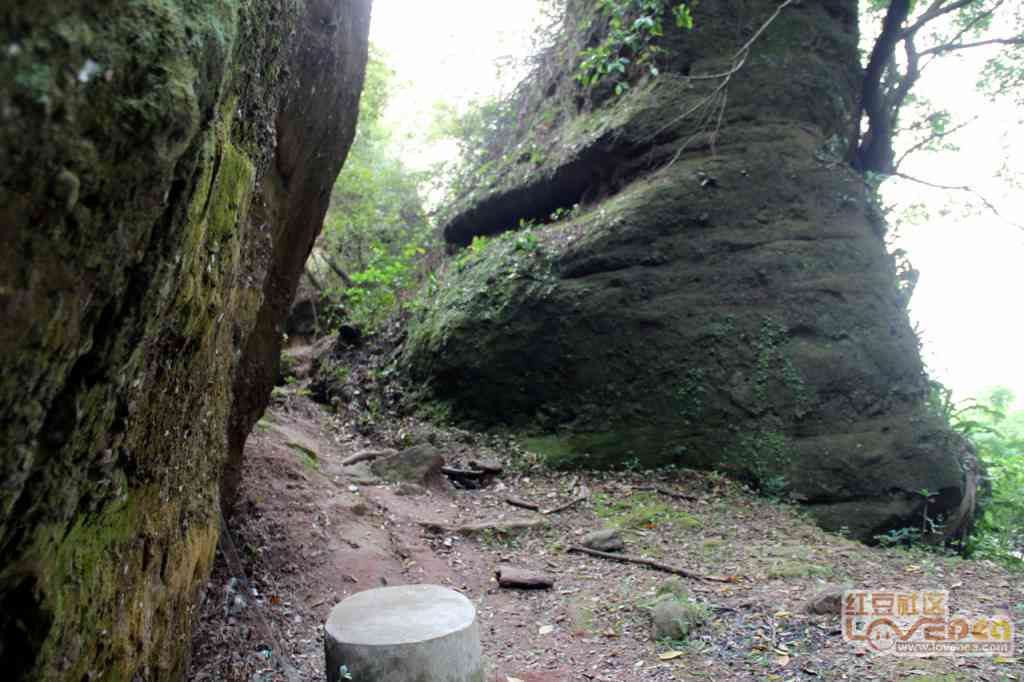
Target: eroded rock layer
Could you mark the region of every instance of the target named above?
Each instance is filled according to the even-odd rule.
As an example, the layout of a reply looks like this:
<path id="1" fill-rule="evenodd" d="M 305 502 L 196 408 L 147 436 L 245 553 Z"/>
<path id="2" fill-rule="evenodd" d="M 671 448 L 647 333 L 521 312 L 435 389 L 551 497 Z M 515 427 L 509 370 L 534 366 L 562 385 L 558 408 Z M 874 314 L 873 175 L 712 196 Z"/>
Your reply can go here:
<path id="1" fill-rule="evenodd" d="M 123 1 L 8 3 L 0 13 L 0 382 L 0 665 L 6 679 L 85 680 L 181 680 L 186 672 L 194 600 L 208 573 L 218 538 L 220 489 L 230 442 L 236 452 L 268 395 L 276 363 L 277 323 L 283 320 L 304 261 L 320 226 L 328 195 L 352 138 L 367 52 L 369 0 Z"/>
<path id="2" fill-rule="evenodd" d="M 557 131 L 546 129 L 543 109 L 508 158 L 500 160 L 445 229 L 448 240 L 457 246 L 583 201 L 579 216 L 530 230 L 508 231 L 455 257 L 411 329 L 402 362 L 416 381 L 428 382 L 427 403 L 456 419 L 537 434 L 531 445 L 550 460 L 567 465 L 675 464 L 717 468 L 803 502 L 823 525 L 867 540 L 894 527 L 937 528 L 944 536 L 960 534 L 973 513 L 974 467 L 963 442 L 925 408 L 928 386 L 878 216 L 859 177 L 834 153 L 856 104 L 859 78 L 855 1 L 801 3 L 787 8 L 757 42 L 744 66 L 728 80 L 693 76 L 727 73 L 736 64 L 735 54 L 779 5 L 768 1 L 699 4 L 694 32 L 666 36 L 667 67 L 660 77 L 562 121 Z"/>

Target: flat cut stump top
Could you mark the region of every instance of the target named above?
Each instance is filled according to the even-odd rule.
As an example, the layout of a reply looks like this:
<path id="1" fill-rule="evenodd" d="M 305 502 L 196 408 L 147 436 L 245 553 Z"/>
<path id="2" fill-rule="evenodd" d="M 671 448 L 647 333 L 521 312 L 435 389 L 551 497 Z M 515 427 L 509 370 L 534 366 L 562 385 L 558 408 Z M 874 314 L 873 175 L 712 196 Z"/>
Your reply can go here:
<path id="1" fill-rule="evenodd" d="M 475 621 L 475 607 L 466 597 L 445 587 L 429 585 L 409 585 L 373 589 L 353 595 L 336 606 L 330 614 L 326 627 L 328 636 L 338 642 L 363 646 L 387 646 L 420 643 L 447 636 L 470 627 Z"/>

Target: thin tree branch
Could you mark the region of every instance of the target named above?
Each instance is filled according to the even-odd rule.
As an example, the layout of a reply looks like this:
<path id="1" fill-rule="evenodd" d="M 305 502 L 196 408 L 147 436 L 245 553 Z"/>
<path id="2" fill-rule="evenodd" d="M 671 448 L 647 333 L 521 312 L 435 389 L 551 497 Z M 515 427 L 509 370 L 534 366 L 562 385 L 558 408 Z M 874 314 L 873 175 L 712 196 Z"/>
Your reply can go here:
<path id="1" fill-rule="evenodd" d="M 951 44 L 946 44 L 927 49 L 920 53 L 922 56 L 927 55 L 936 55 L 948 52 L 990 45 L 1024 45 L 1024 36 L 1019 36 L 1010 38 L 999 38 L 977 41 L 969 43 Z"/>
<path id="2" fill-rule="evenodd" d="M 910 91 L 920 78 L 919 57 L 914 40 L 916 34 L 912 33 L 903 39 L 907 61 L 907 73 L 899 80 L 899 84 L 889 101 L 889 106 L 892 120 L 895 121 L 898 113 Z"/>
<path id="3" fill-rule="evenodd" d="M 972 123 L 978 120 L 979 116 L 976 115 L 951 129 L 940 133 L 934 133 L 910 147 L 907 151 L 903 153 L 894 165 L 894 170 L 898 170 L 905 159 L 912 154 L 920 150 L 929 144 L 937 140 L 940 140 L 953 134 L 961 130 Z"/>
<path id="4" fill-rule="evenodd" d="M 337 277 L 342 280 L 346 287 L 350 288 L 354 286 L 353 280 L 351 278 L 344 270 L 342 270 L 335 260 L 331 257 L 322 253 L 317 252 L 317 254 L 328 266 Z"/>
<path id="5" fill-rule="evenodd" d="M 687 77 L 691 80 L 708 80 L 723 79 L 712 93 L 680 115 L 675 117 L 651 134 L 647 139 L 653 139 L 673 126 L 689 117 L 693 113 L 710 103 L 715 101 L 727 87 L 732 77 L 744 67 L 749 57 L 751 49 L 756 42 L 786 8 L 793 4 L 797 0 L 784 0 L 741 48 L 734 54 L 732 67 L 727 71 L 716 74 L 707 74 Z M 724 107 L 718 114 L 719 129 L 724 112 Z M 681 149 L 670 164 L 682 153 Z M 717 129 L 713 136 L 717 136 Z"/>
<path id="6" fill-rule="evenodd" d="M 958 31 L 951 39 L 947 40 L 944 44 L 953 44 L 957 43 L 969 32 L 975 28 L 978 24 L 992 16 L 996 10 L 1004 4 L 1005 0 L 998 0 L 992 7 L 975 17 Z"/>
<path id="7" fill-rule="evenodd" d="M 305 274 L 307 278 L 317 291 L 322 294 L 325 292 L 324 287 L 308 267 L 305 270 Z"/>
<path id="8" fill-rule="evenodd" d="M 956 11 L 978 1 L 976 0 L 959 0 L 947 6 L 943 6 L 945 0 L 936 0 L 929 8 L 916 22 L 901 32 L 897 39 L 901 39 L 907 35 L 914 33 L 930 22 L 939 17 Z"/>
<path id="9" fill-rule="evenodd" d="M 972 194 L 980 200 L 986 207 L 990 211 L 996 216 L 1008 224 L 1024 231 L 1024 224 L 1017 223 L 1002 216 L 1002 215 L 992 202 L 979 192 L 973 188 L 967 185 L 946 185 L 923 180 L 900 172 L 895 172 L 890 175 L 897 177 L 925 186 L 936 189 L 940 189 L 950 191 L 960 191 Z"/>

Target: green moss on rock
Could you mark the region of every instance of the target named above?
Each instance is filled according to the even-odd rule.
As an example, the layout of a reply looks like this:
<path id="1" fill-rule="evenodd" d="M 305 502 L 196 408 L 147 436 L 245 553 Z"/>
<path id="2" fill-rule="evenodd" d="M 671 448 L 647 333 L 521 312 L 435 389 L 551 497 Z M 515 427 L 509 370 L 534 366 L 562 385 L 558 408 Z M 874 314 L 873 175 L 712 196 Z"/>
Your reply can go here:
<path id="1" fill-rule="evenodd" d="M 412 380 L 426 384 L 425 402 L 444 405 L 454 420 L 517 431 L 554 466 L 613 466 L 629 461 L 719 468 L 775 494 L 799 498 L 826 526 L 838 529 L 832 509 L 863 501 L 854 531 L 862 540 L 921 514 L 920 488 L 945 491 L 930 512 L 944 516 L 944 535 L 960 535 L 971 519 L 976 475 L 966 445 L 926 411 L 927 386 L 915 337 L 895 285 L 895 275 L 861 178 L 827 154 L 830 137 L 843 131 L 858 93 L 856 2 L 834 0 L 789 7 L 751 53 L 749 63 L 729 81 L 726 109 L 710 114 L 704 109 L 719 81 L 690 77 L 729 69 L 737 48 L 735 6 L 701 2 L 694 32 L 665 35 L 665 75 L 570 115 L 530 122 L 508 156 L 490 162 L 496 174 L 458 205 L 445 237 L 456 247 L 480 235 L 500 233 L 531 219 L 544 220 L 553 208 L 583 202 L 574 219 L 504 236 L 456 257 L 411 323 L 402 363 Z M 527 234 L 543 252 L 536 268 L 516 270 L 510 245 Z M 745 7 L 744 18 L 771 15 L 778 3 L 757 0 Z M 540 135 L 549 143 L 541 158 L 517 154 L 536 145 Z"/>
<path id="2" fill-rule="evenodd" d="M 0 15 L 0 225 L 0 363 L 0 477 L 0 667 L 13 679 L 181 680 L 186 677 L 194 601 L 209 572 L 220 524 L 220 488 L 237 399 L 236 377 L 272 376 L 274 369 L 246 354 L 256 335 L 272 336 L 283 317 L 276 304 L 297 281 L 306 254 L 295 245 L 313 241 L 335 176 L 351 140 L 367 45 L 369 0 L 348 3 L 215 0 L 120 0 L 113 2 L 15 3 Z M 306 102 L 302 121 L 295 116 L 292 88 L 312 90 L 321 97 Z M 280 169 L 302 159 L 303 171 L 282 183 Z M 286 200 L 303 207 L 283 219 L 272 211 Z M 264 405 L 269 393 L 247 392 L 247 405 Z"/>

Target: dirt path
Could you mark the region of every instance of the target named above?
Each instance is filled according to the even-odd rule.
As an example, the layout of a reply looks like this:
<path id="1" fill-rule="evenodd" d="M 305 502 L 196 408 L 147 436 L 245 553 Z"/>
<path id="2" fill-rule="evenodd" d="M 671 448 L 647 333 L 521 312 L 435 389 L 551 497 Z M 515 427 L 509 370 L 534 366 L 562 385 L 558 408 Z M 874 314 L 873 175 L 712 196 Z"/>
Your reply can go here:
<path id="1" fill-rule="evenodd" d="M 268 682 L 287 679 L 273 664 L 282 654 L 303 680 L 323 680 L 322 624 L 333 605 L 351 594 L 382 585 L 436 583 L 461 591 L 478 605 L 484 648 L 495 680 L 551 681 L 698 680 L 1023 680 L 1022 659 L 960 658 L 905 659 L 857 655 L 842 638 L 838 616 L 806 616 L 801 609 L 809 595 L 826 583 L 897 589 L 951 589 L 954 609 L 979 614 L 1010 613 L 1024 633 L 1024 594 L 1020 579 L 992 564 L 915 551 L 871 549 L 819 530 L 785 506 L 761 499 L 725 479 L 688 470 L 577 476 L 543 471 L 513 444 L 411 422 L 394 422 L 375 429 L 331 415 L 291 387 L 279 396 L 249 441 L 240 504 L 229 525 L 241 566 L 231 569 L 221 554 L 204 598 L 190 679 L 195 681 Z M 399 486 L 371 485 L 340 461 L 366 447 L 398 447 L 424 441 L 434 442 L 455 463 L 481 454 L 504 462 L 508 472 L 487 490 L 405 495 Z M 732 584 L 682 580 L 690 598 L 704 606 L 709 621 L 685 642 L 652 642 L 649 606 L 669 577 L 653 570 L 565 552 L 582 534 L 607 525 L 620 525 L 630 554 L 643 555 L 700 573 L 736 577 Z M 539 517 L 504 502 L 509 493 L 550 508 L 569 501 L 580 482 L 590 487 L 590 499 L 564 512 L 544 517 L 545 527 L 516 534 L 485 533 L 472 537 L 432 532 L 419 522 L 428 519 L 443 525 Z M 500 589 L 492 576 L 502 561 L 555 575 L 554 589 L 528 592 Z M 674 499 L 638 488 L 656 484 L 695 499 Z"/>

